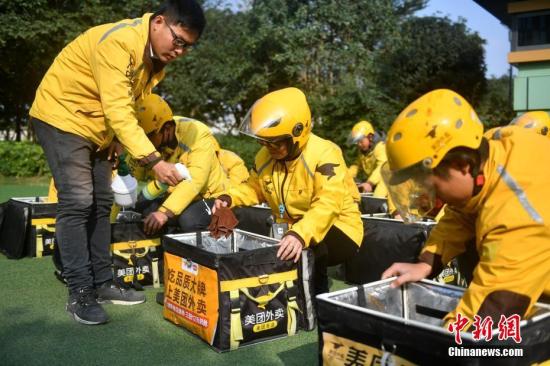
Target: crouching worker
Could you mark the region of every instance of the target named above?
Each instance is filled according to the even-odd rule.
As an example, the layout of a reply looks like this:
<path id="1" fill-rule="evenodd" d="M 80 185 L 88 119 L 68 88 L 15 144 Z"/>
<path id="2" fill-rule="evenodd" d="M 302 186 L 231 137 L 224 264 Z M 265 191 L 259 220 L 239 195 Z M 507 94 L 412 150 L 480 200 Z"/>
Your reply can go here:
<path id="1" fill-rule="evenodd" d="M 139 165 L 134 159 L 127 162 L 134 177 L 140 181 L 151 180 L 143 191 L 146 195 L 141 194 L 136 205 L 136 210 L 143 213 L 146 217 L 144 223 L 144 229 L 147 234 L 154 234 L 164 227 L 170 219 L 184 232 L 199 231 L 207 228 L 211 219 L 211 210 L 214 200 L 212 196 L 228 189 L 229 180 L 225 175 L 216 154 L 217 144 L 208 126 L 200 122 L 182 117 L 174 117 L 168 103 L 156 94 L 151 94 L 136 105 L 137 120 L 155 147 L 161 154 L 163 159 L 171 163 L 180 163 L 187 168 L 188 175 L 176 185 L 167 192 L 162 190 L 154 180 L 154 175 L 152 171 Z"/>
<path id="2" fill-rule="evenodd" d="M 398 276 L 391 286 L 398 286 L 406 282 L 416 281 L 438 273 L 442 265 L 463 252 L 468 242 L 474 239 L 479 258 L 472 281 L 455 309 L 444 317 L 447 323 L 454 322 L 459 314 L 470 320 L 468 327 L 472 325 L 475 315 L 492 318 L 493 324 L 498 324 L 502 315 L 508 317 L 512 315 L 528 316 L 535 302 L 545 293 L 550 292 L 550 202 L 547 188 L 550 184 L 550 170 L 537 167 L 550 167 L 550 140 L 519 127 L 509 126 L 483 134 L 483 125 L 468 102 L 453 91 L 442 89 L 430 92 L 413 102 L 401 112 L 389 130 L 387 142 L 388 164 L 382 168 L 382 174 L 396 205 L 405 219 L 411 220 L 430 211 L 437 197 L 447 204 L 443 216 L 432 231 L 417 264 L 396 263 L 383 273 L 383 278 Z M 536 165 L 532 157 L 537 156 Z"/>
<path id="3" fill-rule="evenodd" d="M 387 189 L 381 177 L 380 172 L 381 167 L 387 160 L 384 141 L 380 137 L 375 131 L 371 123 L 367 121 L 361 121 L 353 126 L 347 141 L 348 145 L 357 144 L 358 154 L 355 164 L 350 166 L 350 174 L 354 179 L 359 175 L 365 175 L 366 181 L 357 184 L 360 192 L 369 193 L 373 193 L 373 197 L 379 197 L 383 198 L 387 197 L 388 193 Z"/>
<path id="4" fill-rule="evenodd" d="M 303 248 L 311 247 L 315 255 L 315 290 L 317 294 L 329 291 L 327 267 L 341 263 L 356 253 L 363 237 L 363 228 L 359 210 L 354 199 L 358 193 L 349 176 L 340 147 L 311 133 L 312 121 L 309 107 L 304 94 L 297 88 L 286 88 L 268 94 L 256 101 L 241 124 L 240 133 L 253 137 L 262 145 L 255 159 L 255 164 L 248 182 L 231 188 L 227 194 L 219 197 L 214 207 L 249 205 L 265 202 L 269 205 L 278 225 L 285 231 L 277 254 L 280 259 L 298 261 Z"/>

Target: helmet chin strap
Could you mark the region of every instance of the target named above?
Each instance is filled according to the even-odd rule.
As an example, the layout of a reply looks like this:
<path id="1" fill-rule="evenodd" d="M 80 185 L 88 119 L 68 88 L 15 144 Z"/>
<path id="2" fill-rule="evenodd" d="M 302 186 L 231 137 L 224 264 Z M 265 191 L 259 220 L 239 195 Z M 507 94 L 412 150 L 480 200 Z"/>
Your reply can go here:
<path id="1" fill-rule="evenodd" d="M 301 152 L 298 142 L 292 144 L 292 139 L 290 139 L 290 140 L 287 144 L 287 148 L 288 152 L 287 156 L 281 160 L 287 161 L 291 161 L 294 160 L 300 156 Z"/>

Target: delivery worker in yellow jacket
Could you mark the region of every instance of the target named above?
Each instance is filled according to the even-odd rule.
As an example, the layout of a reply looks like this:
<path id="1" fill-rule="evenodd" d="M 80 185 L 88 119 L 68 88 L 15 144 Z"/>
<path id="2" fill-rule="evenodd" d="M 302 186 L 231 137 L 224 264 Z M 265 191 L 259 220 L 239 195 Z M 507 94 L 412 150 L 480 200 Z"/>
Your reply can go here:
<path id="1" fill-rule="evenodd" d="M 267 236 L 271 235 L 273 219 L 270 211 L 263 208 L 247 206 L 233 208 L 234 214 L 238 220 L 237 228 L 258 234 Z M 219 148 L 217 154 L 222 167 L 232 186 L 238 185 L 247 181 L 250 175 L 243 160 L 237 154 L 232 151 Z"/>
<path id="2" fill-rule="evenodd" d="M 381 177 L 380 172 L 381 167 L 387 160 L 384 141 L 380 140 L 377 136 L 371 123 L 367 121 L 361 121 L 353 126 L 347 141 L 348 145 L 356 144 L 358 148 L 358 155 L 355 163 L 350 166 L 350 174 L 355 179 L 361 172 L 366 176 L 366 181 L 358 184 L 359 192 L 372 193 L 374 197 L 379 197 L 386 198 L 388 193 L 387 189 Z"/>
<path id="3" fill-rule="evenodd" d="M 195 0 L 168 0 L 153 14 L 146 14 L 142 17 L 93 27 L 80 35 L 60 52 L 43 78 L 30 111 L 32 126 L 45 152 L 58 192 L 56 235 L 69 291 L 66 309 L 75 320 L 84 324 L 100 324 L 108 321 L 108 317 L 99 303 L 136 304 L 146 301 L 142 294 L 119 288 L 113 281 L 111 267 L 109 214 L 113 197 L 110 185 L 112 164 L 108 160 L 114 156 L 110 148 L 116 146 L 115 139 L 142 165 L 151 167 L 160 181 L 174 185 L 181 179 L 174 165 L 162 161 L 159 154 L 138 125 L 133 104 L 148 94 L 164 76 L 164 66 L 186 52 L 200 36 L 205 24 L 204 12 Z"/>
<path id="4" fill-rule="evenodd" d="M 211 208 L 214 200 L 210 198 L 228 189 L 230 183 L 216 155 L 217 143 L 208 126 L 198 121 L 178 116 L 174 117 L 168 103 L 156 94 L 151 94 L 137 104 L 136 109 L 138 121 L 156 148 L 161 152 L 163 159 L 171 163 L 181 163 L 187 168 L 190 178 L 182 180 L 174 187 L 169 189 L 167 193 L 150 201 L 140 195 L 136 209 L 146 214 L 144 225 L 145 232 L 151 234 L 161 229 L 171 219 L 177 220 L 181 230 L 187 232 L 202 230 L 206 229 L 210 221 Z M 132 174 L 138 180 L 154 180 L 154 175 L 151 170 L 140 166 L 135 160 L 129 160 L 128 164 Z"/>
<path id="5" fill-rule="evenodd" d="M 228 177 L 232 184 L 237 185 L 248 180 L 249 176 L 249 172 L 244 161 L 243 161 L 241 157 L 234 152 L 229 150 L 223 149 L 220 147 L 218 142 L 216 140 L 217 147 L 216 152 L 225 174 Z"/>
<path id="6" fill-rule="evenodd" d="M 456 308 L 445 317 L 446 322 L 454 322 L 458 314 L 469 319 L 471 327 L 474 316 L 479 315 L 483 320 L 490 315 L 496 327 L 502 315 L 508 317 L 514 314 L 522 316 L 529 315 L 533 305 L 543 293 L 550 293 L 550 202 L 547 194 L 550 183 L 550 171 L 539 167 L 550 167 L 550 140 L 514 126 L 505 127 L 484 136 L 482 123 L 468 102 L 453 91 L 440 89 L 428 93 L 412 103 L 401 112 L 390 129 L 387 140 L 388 164 L 383 167 L 382 173 L 390 192 L 403 217 L 410 219 L 421 216 L 430 209 L 436 196 L 446 203 L 444 214 L 430 235 L 417 264 L 398 263 L 393 265 L 383 274 L 383 278 L 398 275 L 393 286 L 421 279 L 438 271 L 442 265 L 465 250 L 465 244 L 474 239 L 479 255 L 479 262 L 474 272 L 473 279 Z"/>
<path id="7" fill-rule="evenodd" d="M 529 111 L 517 117 L 510 122 L 510 125 L 516 125 L 528 129 L 537 133 L 544 136 L 550 137 L 550 113 L 545 111 Z"/>
<path id="8" fill-rule="evenodd" d="M 311 247 L 316 255 L 316 293 L 329 291 L 326 267 L 340 263 L 356 253 L 363 237 L 363 227 L 357 204 L 358 192 L 352 183 L 340 147 L 311 133 L 312 121 L 309 107 L 304 94 L 298 88 L 285 88 L 267 94 L 254 104 L 240 126 L 240 132 L 256 139 L 263 146 L 256 155 L 254 168 L 247 183 L 230 189 L 229 193 L 216 200 L 216 208 L 227 205 L 231 206 L 250 205 L 265 202 L 270 206 L 277 223 L 287 225 L 288 229 L 281 241 L 278 257 L 283 260 L 299 260 L 303 247 Z"/>

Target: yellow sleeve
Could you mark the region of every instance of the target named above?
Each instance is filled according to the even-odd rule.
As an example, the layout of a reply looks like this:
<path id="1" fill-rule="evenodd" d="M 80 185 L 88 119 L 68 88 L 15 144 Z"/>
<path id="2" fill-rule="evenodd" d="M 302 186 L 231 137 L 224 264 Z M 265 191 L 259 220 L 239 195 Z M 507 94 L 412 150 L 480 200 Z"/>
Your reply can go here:
<path id="1" fill-rule="evenodd" d="M 383 164 L 387 161 L 387 158 L 385 148 L 385 144 L 379 142 L 374 149 L 373 153 L 376 160 L 376 164 L 374 169 L 370 175 L 366 180 L 374 185 L 384 184 L 381 177 L 381 168 Z"/>
<path id="2" fill-rule="evenodd" d="M 458 312 L 471 319 L 477 314 L 484 318 L 491 315 L 496 326 L 500 318 L 500 313 L 511 314 L 517 314 L 521 316 L 527 315 L 544 290 L 550 286 L 550 245 L 548 229 L 542 225 L 534 224 L 530 226 L 508 230 L 504 228 L 489 233 L 481 243 L 479 263 L 474 272 L 473 280 L 454 311 L 448 314 L 445 319 L 447 322 L 454 321 Z"/>
<path id="3" fill-rule="evenodd" d="M 220 160 L 224 169 L 227 173 L 228 177 L 233 184 L 238 184 L 246 181 L 249 177 L 249 173 L 243 160 L 235 153 L 231 151 L 227 150 L 222 150 L 222 155 Z"/>
<path id="4" fill-rule="evenodd" d="M 266 202 L 261 189 L 259 181 L 258 176 L 254 169 L 250 171 L 250 175 L 247 181 L 243 183 L 236 185 L 232 185 L 229 190 L 228 195 L 231 196 L 232 202 L 232 206 L 252 206 L 260 203 L 261 202 Z"/>
<path id="5" fill-rule="evenodd" d="M 249 177 L 249 173 L 245 165 L 243 164 L 236 164 L 228 171 L 230 181 L 236 183 L 241 183 L 246 181 Z"/>
<path id="6" fill-rule="evenodd" d="M 425 262 L 431 265 L 433 269 L 432 274 L 436 275 L 442 268 L 447 263 L 455 257 L 464 252 L 466 244 L 475 238 L 475 217 L 460 213 L 449 206 L 445 206 L 445 212 L 441 219 L 431 231 L 427 241 L 419 257 L 420 261 Z"/>
<path id="7" fill-rule="evenodd" d="M 298 222 L 292 226 L 291 230 L 295 232 L 303 239 L 306 246 L 310 245 L 312 241 L 316 243 L 320 243 L 339 216 L 342 210 L 344 200 L 344 196 L 347 192 L 346 178 L 347 168 L 341 152 L 335 145 L 330 149 L 326 149 L 317 164 L 314 174 L 314 190 L 310 208 Z"/>
<path id="8" fill-rule="evenodd" d="M 186 166 L 191 176 L 192 180 L 184 180 L 178 183 L 172 192 L 164 202 L 161 207 L 169 210 L 176 215 L 180 214 L 203 190 L 207 186 L 210 173 L 213 164 L 218 162 L 214 146 L 211 141 L 209 133 L 205 131 L 200 134 L 191 146 L 191 152 L 188 153 Z"/>
<path id="9" fill-rule="evenodd" d="M 132 157 L 136 159 L 141 159 L 157 151 L 153 145 L 139 126 L 135 115 L 132 86 L 129 77 L 126 75 L 130 60 L 134 57 L 124 42 L 114 36 L 105 39 L 98 44 L 90 62 L 93 75 L 98 87 L 106 125 L 113 130 L 116 136 Z"/>

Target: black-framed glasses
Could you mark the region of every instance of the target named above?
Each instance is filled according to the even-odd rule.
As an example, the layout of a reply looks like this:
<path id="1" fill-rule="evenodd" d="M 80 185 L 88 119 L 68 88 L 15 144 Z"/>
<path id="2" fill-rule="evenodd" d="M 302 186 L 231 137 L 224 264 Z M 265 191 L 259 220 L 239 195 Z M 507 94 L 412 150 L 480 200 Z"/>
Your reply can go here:
<path id="1" fill-rule="evenodd" d="M 288 140 L 288 138 L 282 138 L 284 139 L 271 140 L 259 139 L 257 140 L 260 145 L 273 148 L 275 149 L 279 149 L 283 146 L 287 144 Z"/>
<path id="2" fill-rule="evenodd" d="M 182 38 L 177 35 L 169 24 L 168 24 L 165 19 L 165 22 L 167 26 L 170 31 L 173 38 L 172 42 L 175 47 L 180 48 L 184 50 L 191 50 L 196 45 L 186 41 Z"/>

